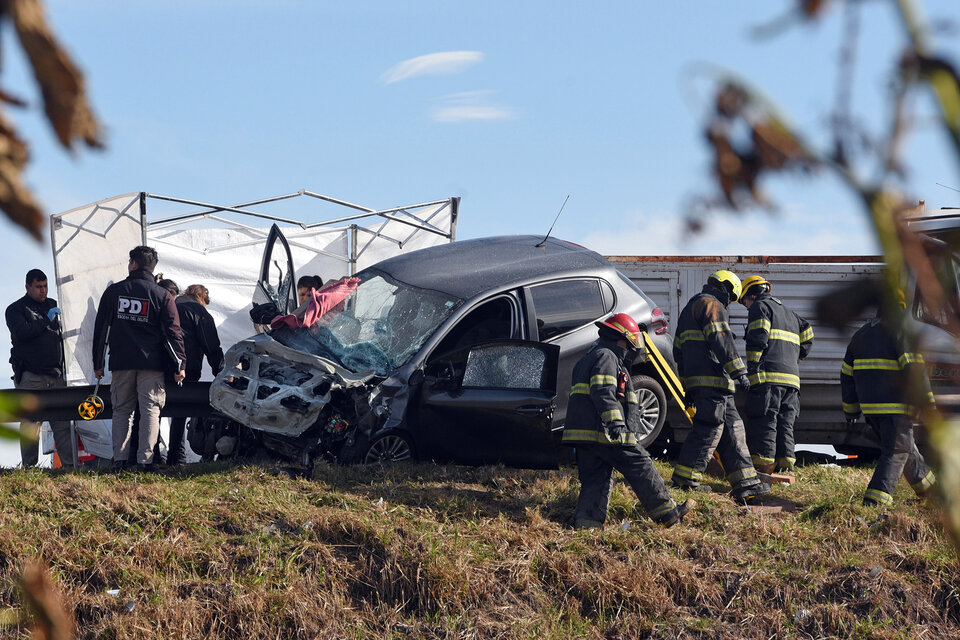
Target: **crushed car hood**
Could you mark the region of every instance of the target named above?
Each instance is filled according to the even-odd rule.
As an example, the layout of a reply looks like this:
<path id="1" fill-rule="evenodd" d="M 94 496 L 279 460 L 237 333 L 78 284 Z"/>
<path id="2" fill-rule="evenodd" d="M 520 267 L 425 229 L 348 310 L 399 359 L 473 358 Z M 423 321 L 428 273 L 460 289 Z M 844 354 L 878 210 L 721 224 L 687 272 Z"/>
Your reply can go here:
<path id="1" fill-rule="evenodd" d="M 210 388 L 210 403 L 217 411 L 251 428 L 289 436 L 299 436 L 316 422 L 322 409 L 330 400 L 331 392 L 367 385 L 375 376 L 373 372 L 356 374 L 328 360 L 284 346 L 266 334 L 260 334 L 235 344 L 226 352 L 224 369 L 217 375 Z"/>

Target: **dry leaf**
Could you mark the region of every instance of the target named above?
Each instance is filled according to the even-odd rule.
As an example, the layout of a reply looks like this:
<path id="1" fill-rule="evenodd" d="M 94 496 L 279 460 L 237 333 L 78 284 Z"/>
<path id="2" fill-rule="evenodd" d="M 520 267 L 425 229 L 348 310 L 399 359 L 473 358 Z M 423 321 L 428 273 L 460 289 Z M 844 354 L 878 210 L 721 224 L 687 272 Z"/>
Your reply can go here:
<path id="1" fill-rule="evenodd" d="M 87 102 L 83 76 L 53 36 L 47 23 L 40 0 L 8 0 L 7 8 L 12 19 L 22 46 L 29 59 L 43 96 L 46 114 L 63 146 L 71 150 L 75 139 L 82 138 L 88 146 L 99 148 L 103 147 L 101 128 Z"/>
<path id="2" fill-rule="evenodd" d="M 55 592 L 44 569 L 36 564 L 30 564 L 24 568 L 22 576 L 22 589 L 24 602 L 33 617 L 35 626 L 33 636 L 34 640 L 69 640 L 74 637 L 74 624 L 72 619 L 66 612 L 61 604 L 59 595 Z"/>

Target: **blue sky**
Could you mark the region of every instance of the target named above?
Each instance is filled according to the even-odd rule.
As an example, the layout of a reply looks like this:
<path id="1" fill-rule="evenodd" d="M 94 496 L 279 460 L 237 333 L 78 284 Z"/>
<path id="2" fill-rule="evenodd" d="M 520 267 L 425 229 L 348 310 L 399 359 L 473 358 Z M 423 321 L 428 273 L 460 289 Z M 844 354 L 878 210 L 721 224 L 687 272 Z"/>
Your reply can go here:
<path id="1" fill-rule="evenodd" d="M 707 64 L 735 71 L 763 89 L 817 145 L 827 144 L 824 124 L 833 106 L 844 11 L 838 5 L 816 24 L 797 25 L 769 41 L 750 38 L 751 29 L 783 15 L 794 2 L 772 0 L 584 3 L 564 0 L 517 2 L 388 1 L 252 0 L 47 0 L 48 12 L 57 34 L 86 73 L 92 105 L 107 129 L 107 150 L 70 155 L 59 149 L 41 114 L 37 90 L 8 29 L 3 40 L 2 87 L 31 101 L 33 109 L 4 109 L 31 144 L 32 162 L 26 176 L 50 214 L 128 191 L 142 191 L 228 205 L 305 188 L 375 208 L 462 196 L 458 238 L 546 231 L 567 194 L 571 198 L 553 233 L 608 254 L 862 254 L 876 251 L 858 203 L 829 176 L 776 178 L 763 186 L 782 205 L 778 217 L 755 212 L 711 219 L 705 235 L 683 237 L 680 213 L 689 194 L 707 192 L 711 157 L 701 135 L 709 99 L 703 70 Z M 904 38 L 892 2 L 863 3 L 853 107 L 874 132 L 884 124 L 885 86 Z M 960 188 L 960 171 L 926 116 L 907 147 L 910 192 L 934 207 L 960 205 L 960 194 L 936 183 Z M 34 266 L 53 272 L 49 248 L 6 226 L 12 246 L 0 256 L 0 299 L 11 301 L 22 295 L 22 273 Z M 960 20 L 957 0 L 926 0 L 928 18 Z M 937 49 L 960 62 L 960 30 L 937 35 Z M 933 112 L 929 99 L 916 100 L 921 115 Z M 10 336 L 3 331 L 0 350 L 7 354 Z M 1 362 L 0 377 L 7 379 L 9 368 Z"/>

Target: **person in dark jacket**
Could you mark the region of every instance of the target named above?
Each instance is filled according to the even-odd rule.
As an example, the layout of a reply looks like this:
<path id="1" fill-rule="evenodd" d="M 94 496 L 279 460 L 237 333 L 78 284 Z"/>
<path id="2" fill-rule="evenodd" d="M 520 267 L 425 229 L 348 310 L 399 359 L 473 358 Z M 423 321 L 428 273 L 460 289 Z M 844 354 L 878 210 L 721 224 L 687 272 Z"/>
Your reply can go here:
<path id="1" fill-rule="evenodd" d="M 813 331 L 809 323 L 784 305 L 781 300 L 771 295 L 772 284 L 757 274 L 744 279 L 740 301 L 748 310 L 748 322 L 745 336 L 748 374 L 750 385 L 745 404 L 747 445 L 755 468 L 765 473 L 793 470 L 796 462 L 795 451 L 794 424 L 799 412 L 799 391 L 800 387 L 799 364 L 808 355 L 813 343 Z"/>
<path id="2" fill-rule="evenodd" d="M 48 297 L 48 281 L 44 272 L 38 269 L 30 269 L 26 275 L 24 297 L 9 305 L 5 312 L 5 320 L 11 335 L 11 362 L 14 373 L 14 382 L 17 389 L 43 389 L 65 387 L 63 351 L 60 324 L 60 310 L 55 299 Z M 39 423 L 25 421 L 20 424 L 21 463 L 24 468 L 35 466 L 39 458 Z M 74 463 L 74 448 L 69 421 L 51 421 L 57 451 L 64 467 L 72 467 Z"/>
<path id="3" fill-rule="evenodd" d="M 673 353 L 686 394 L 687 405 L 695 409 L 690 433 L 682 446 L 672 477 L 673 484 L 680 488 L 699 491 L 710 491 L 709 487 L 701 484 L 703 473 L 714 450 L 718 453 L 735 501 L 746 504 L 769 492 L 770 486 L 760 481 L 749 457 L 743 425 L 734 402 L 734 379 L 743 389 L 750 389 L 746 367 L 737 352 L 726 309 L 729 303 L 737 300 L 741 292 L 740 278 L 726 269 L 712 273 L 701 293 L 692 297 L 679 316 L 674 342 Z"/>
<path id="4" fill-rule="evenodd" d="M 189 286 L 176 301 L 185 346 L 186 360 L 185 368 L 187 381 L 198 381 L 201 376 L 203 359 L 205 355 L 214 376 L 223 368 L 224 357 L 214 319 L 206 309 L 210 301 L 209 290 L 203 285 L 195 284 Z M 169 449 L 167 463 L 171 465 L 186 463 L 186 442 L 184 437 L 186 418 L 178 417 L 171 420 Z"/>
<path id="5" fill-rule="evenodd" d="M 639 326 L 628 314 L 618 313 L 604 321 L 596 323 L 599 328 L 599 339 L 574 367 L 572 384 L 562 442 L 575 447 L 581 489 L 575 516 L 575 527 L 580 528 L 601 527 L 606 519 L 614 469 L 620 471 L 631 486 L 649 516 L 656 522 L 668 527 L 680 521 L 693 505 L 691 500 L 676 506 L 647 452 L 639 442 L 636 435 L 640 420 L 637 397 L 628 368 L 634 354 L 642 346 Z"/>
<path id="6" fill-rule="evenodd" d="M 114 465 L 115 471 L 125 468 L 130 444 L 131 424 L 135 406 L 140 407 L 138 466 L 146 470 L 153 467 L 154 449 L 159 433 L 159 415 L 166 398 L 164 375 L 169 370 L 177 383 L 185 378 L 185 352 L 177 309 L 172 295 L 156 283 L 153 274 L 158 258 L 156 251 L 150 247 L 138 246 L 131 250 L 127 278 L 108 287 L 101 297 L 95 322 L 92 351 L 95 374 L 99 380 L 103 377 L 106 352 L 109 345 L 110 356 Z"/>
<path id="7" fill-rule="evenodd" d="M 926 375 L 922 356 L 909 350 L 902 335 L 879 314 L 859 329 L 850 340 L 841 368 L 842 408 L 848 424 L 852 426 L 862 414 L 879 438 L 881 454 L 863 499 L 865 506 L 892 505 L 895 487 L 902 474 L 918 496 L 928 496 L 937 480 L 917 448 L 914 438 L 913 427 L 917 410 L 907 399 L 912 378 L 923 382 L 922 396 L 914 402 L 933 403 L 933 398 Z"/>

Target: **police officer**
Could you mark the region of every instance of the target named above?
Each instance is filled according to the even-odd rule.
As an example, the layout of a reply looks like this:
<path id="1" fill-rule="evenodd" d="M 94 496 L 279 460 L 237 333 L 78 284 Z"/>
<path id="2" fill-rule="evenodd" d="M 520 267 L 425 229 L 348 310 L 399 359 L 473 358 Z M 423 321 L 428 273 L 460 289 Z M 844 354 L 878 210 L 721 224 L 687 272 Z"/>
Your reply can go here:
<path id="1" fill-rule="evenodd" d="M 799 363 L 808 355 L 813 343 L 813 331 L 808 322 L 786 307 L 781 300 L 771 295 L 772 284 L 759 275 L 752 275 L 743 280 L 740 301 L 748 310 L 748 322 L 745 336 L 748 374 L 750 385 L 745 402 L 747 443 L 755 468 L 765 473 L 793 470 L 796 460 L 795 454 L 794 423 L 799 412 Z"/>
<path id="2" fill-rule="evenodd" d="M 27 272 L 25 283 L 25 296 L 6 307 L 5 320 L 11 335 L 11 354 L 10 361 L 13 367 L 15 388 L 20 389 L 43 389 L 65 387 L 62 342 L 60 331 L 60 310 L 55 299 L 48 297 L 48 279 L 41 269 L 32 269 Z M 21 461 L 24 468 L 36 466 L 39 456 L 39 423 L 25 421 L 20 424 Z M 69 421 L 50 421 L 56 448 L 64 467 L 73 467 L 74 449 Z"/>
<path id="3" fill-rule="evenodd" d="M 574 522 L 577 528 L 601 527 L 606 519 L 610 493 L 613 485 L 613 469 L 620 471 L 631 486 L 649 516 L 656 522 L 668 527 L 680 521 L 693 505 L 689 500 L 678 506 L 673 500 L 647 452 L 638 441 L 636 432 L 639 425 L 638 397 L 634 390 L 628 367 L 634 355 L 642 346 L 639 326 L 628 314 L 618 313 L 596 324 L 599 328 L 599 339 L 574 367 L 573 379 L 562 442 L 575 447 L 581 489 Z"/>
<path id="4" fill-rule="evenodd" d="M 740 297 L 741 283 L 738 277 L 728 270 L 720 270 L 710 275 L 700 294 L 691 298 L 680 314 L 674 341 L 673 352 L 680 377 L 686 391 L 687 404 L 695 409 L 691 431 L 681 449 L 672 478 L 674 485 L 683 489 L 709 491 L 709 487 L 700 483 L 712 452 L 716 450 L 732 488 L 731 495 L 737 503 L 746 504 L 769 492 L 770 486 L 760 481 L 750 459 L 745 439 L 743 423 L 734 404 L 734 379 L 743 389 L 749 389 L 747 370 L 737 352 L 732 331 L 728 321 L 727 306 Z"/>
<path id="5" fill-rule="evenodd" d="M 877 316 L 861 327 L 853 336 L 847 348 L 841 370 L 842 407 L 849 426 L 855 424 L 861 414 L 880 439 L 881 455 L 863 499 L 864 505 L 892 505 L 895 487 L 902 474 L 918 496 L 928 495 L 937 480 L 914 442 L 913 425 L 917 409 L 906 401 L 911 378 L 922 380 L 925 386 L 923 401 L 933 403 L 933 397 L 928 385 L 922 356 L 907 349 L 903 335 L 891 327 L 878 311 Z"/>
<path id="6" fill-rule="evenodd" d="M 103 378 L 105 357 L 109 339 L 113 426 L 114 470 L 125 469 L 130 445 L 131 425 L 135 406 L 140 408 L 138 467 L 145 471 L 151 469 L 154 461 L 154 450 L 159 434 L 159 416 L 166 398 L 164 373 L 169 370 L 177 383 L 184 379 L 185 352 L 179 318 L 173 296 L 155 282 L 153 272 L 158 260 L 157 252 L 150 247 L 138 246 L 131 250 L 127 278 L 108 287 L 101 297 L 96 316 L 92 350 L 96 378 Z"/>

